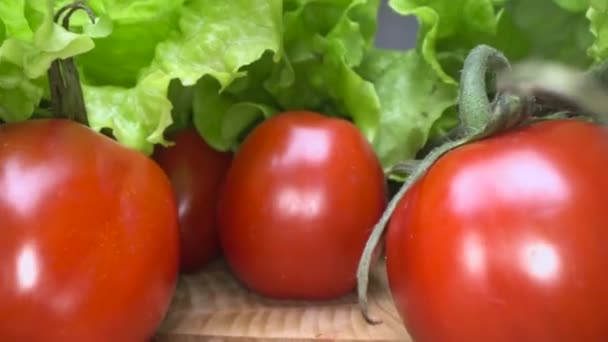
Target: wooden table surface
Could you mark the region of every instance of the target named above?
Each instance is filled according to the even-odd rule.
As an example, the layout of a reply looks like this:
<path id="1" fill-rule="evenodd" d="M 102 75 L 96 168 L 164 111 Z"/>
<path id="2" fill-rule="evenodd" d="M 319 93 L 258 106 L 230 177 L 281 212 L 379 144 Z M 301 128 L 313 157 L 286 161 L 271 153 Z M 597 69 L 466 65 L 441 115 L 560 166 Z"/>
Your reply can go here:
<path id="1" fill-rule="evenodd" d="M 402 323 L 391 300 L 383 264 L 378 264 L 371 277 L 369 296 L 372 314 L 382 319 L 383 323 L 378 325 L 367 324 L 360 313 L 355 292 L 337 300 L 322 302 L 281 301 L 264 298 L 246 289 L 232 276 L 224 262 L 220 260 L 198 273 L 181 277 L 169 312 L 155 339 L 156 342 L 233 341 L 237 342 L 252 341 L 392 341 L 412 342 Z"/>

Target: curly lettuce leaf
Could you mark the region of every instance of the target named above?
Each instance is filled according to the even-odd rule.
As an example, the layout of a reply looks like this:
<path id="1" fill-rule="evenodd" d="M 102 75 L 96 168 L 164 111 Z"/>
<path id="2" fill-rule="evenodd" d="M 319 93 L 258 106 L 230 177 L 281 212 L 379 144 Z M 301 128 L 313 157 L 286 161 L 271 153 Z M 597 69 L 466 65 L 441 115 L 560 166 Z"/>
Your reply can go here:
<path id="1" fill-rule="evenodd" d="M 129 88 L 135 86 L 142 71 L 150 66 L 155 57 L 155 53 L 159 43 L 167 39 L 171 33 L 177 26 L 181 6 L 184 0 L 171 0 L 167 1 L 151 0 L 120 1 L 112 0 L 89 0 L 88 3 L 96 14 L 102 18 L 108 18 L 112 26 L 112 31 L 109 36 L 95 38 L 95 48 L 88 53 L 78 57 L 77 61 L 83 77 L 89 84 L 105 86 L 109 85 Z"/>
<path id="2" fill-rule="evenodd" d="M 95 40 L 96 48 L 77 60 L 83 73 L 85 97 L 90 124 L 95 129 L 110 128 L 118 141 L 127 146 L 150 154 L 155 144 L 168 144 L 163 135 L 167 130 L 187 126 L 192 118 L 193 87 L 203 76 L 208 75 L 219 81 L 224 89 L 246 75 L 243 68 L 259 59 L 267 51 L 272 51 L 277 59 L 281 52 L 281 0 L 213 2 L 201 0 L 182 1 L 141 0 L 129 2 L 101 1 L 92 2 L 112 20 L 114 28 L 112 34 L 106 38 Z M 216 137 L 221 132 L 212 132 Z"/>
<path id="3" fill-rule="evenodd" d="M 29 118 L 34 111 L 36 106 L 42 98 L 44 91 L 42 85 L 36 80 L 29 79 L 22 69 L 16 65 L 11 63 L 5 62 L 0 59 L 0 120 L 7 122 L 14 122 L 23 120 Z M 2 54 L 2 47 L 0 47 L 0 57 Z"/>
<path id="4" fill-rule="evenodd" d="M 236 99 L 228 93 L 221 92 L 221 84 L 215 79 L 209 77 L 205 77 L 194 87 L 194 100 L 193 104 L 194 124 L 205 140 L 215 149 L 223 151 L 235 149 L 244 136 L 248 133 L 249 129 L 257 123 L 271 116 L 277 112 L 276 108 L 260 103 L 245 101 L 240 101 Z"/>
<path id="5" fill-rule="evenodd" d="M 209 145 L 220 151 L 236 150 L 242 140 L 256 124 L 277 113 L 279 108 L 273 97 L 262 85 L 272 74 L 273 70 L 276 66 L 273 53 L 267 52 L 259 60 L 241 69 L 247 75 L 236 79 L 227 88 L 223 89 L 219 81 L 209 76 L 205 76 L 193 87 L 183 88 L 182 93 L 188 88 L 192 88 L 193 104 L 192 112 L 194 125 Z"/>
<path id="6" fill-rule="evenodd" d="M 181 10 L 178 31 L 173 33 L 169 39 L 159 44 L 156 51 L 156 62 L 164 70 L 181 81 L 186 86 L 194 85 L 203 75 L 210 75 L 217 79 L 224 88 L 236 78 L 245 75 L 239 71 L 243 66 L 258 60 L 267 50 L 276 52 L 279 59 L 281 50 L 282 2 L 277 0 L 249 1 L 251 0 L 216 1 L 194 0 L 187 3 Z"/>
<path id="7" fill-rule="evenodd" d="M 300 109 L 304 108 L 321 111 L 329 115 L 343 116 L 352 119 L 365 136 L 371 140 L 375 134 L 378 125 L 380 113 L 380 105 L 372 83 L 365 80 L 352 69 L 359 64 L 371 46 L 376 28 L 375 15 L 379 5 L 378 1 L 355 0 L 354 1 L 318 2 L 309 1 L 285 13 L 284 60 L 264 86 L 274 96 L 281 107 L 285 109 Z"/>
<path id="8" fill-rule="evenodd" d="M 32 46 L 28 46 L 29 50 L 24 54 L 24 69 L 30 78 L 37 78 L 45 75 L 53 61 L 57 59 L 64 59 L 80 55 L 93 49 L 94 44 L 90 36 L 81 34 L 73 33 L 54 23 L 49 11 L 44 21 L 38 30 L 34 34 Z"/>
<path id="9" fill-rule="evenodd" d="M 223 78 L 211 73 L 212 78 L 195 85 L 193 119 L 200 133 L 211 145 L 220 150 L 235 149 L 246 134 L 256 124 L 280 111 L 296 109 L 315 110 L 331 116 L 340 116 L 353 120 L 366 136 L 371 140 L 377 128 L 380 114 L 380 105 L 373 84 L 363 78 L 353 69 L 361 63 L 372 44 L 376 28 L 376 15 L 379 2 L 375 0 L 302 1 L 288 0 L 284 2 L 284 10 L 281 16 L 280 54 L 267 51 L 261 58 L 239 70 L 244 75 L 235 79 L 227 86 L 221 83 Z"/>
<path id="10" fill-rule="evenodd" d="M 91 86 L 83 83 L 83 92 L 88 114 L 89 124 L 91 128 L 99 131 L 105 128 L 110 128 L 116 139 L 126 146 L 148 154 L 152 153 L 154 145 L 165 141 L 163 135 L 166 128 L 171 125 L 172 121 L 171 113 L 172 105 L 167 96 L 167 90 L 171 80 L 170 76 L 159 70 L 142 77 L 134 88 L 123 88 L 116 86 Z"/>
<path id="11" fill-rule="evenodd" d="M 362 75 L 374 84 L 380 100 L 382 111 L 378 131 L 372 142 L 374 148 L 385 170 L 389 170 L 396 164 L 402 161 L 415 158 L 416 154 L 426 143 L 435 124 L 442 116 L 447 109 L 455 105 L 457 97 L 457 87 L 452 84 L 443 82 L 426 61 L 422 55 L 413 50 L 405 52 L 376 50 L 369 53 L 359 69 Z"/>
<path id="12" fill-rule="evenodd" d="M 26 5 L 26 0 L 13 0 L 11 1 L 4 1 L 0 2 L 0 21 L 2 22 L 3 30 L 7 36 L 26 41 L 32 39 L 34 34 L 25 15 Z"/>
<path id="13" fill-rule="evenodd" d="M 87 4 L 97 13 L 105 13 L 118 22 L 126 22 L 145 21 L 157 18 L 161 15 L 171 13 L 180 6 L 187 0 L 167 0 L 163 1 L 155 0 L 137 0 L 133 1 L 117 0 L 87 0 Z"/>

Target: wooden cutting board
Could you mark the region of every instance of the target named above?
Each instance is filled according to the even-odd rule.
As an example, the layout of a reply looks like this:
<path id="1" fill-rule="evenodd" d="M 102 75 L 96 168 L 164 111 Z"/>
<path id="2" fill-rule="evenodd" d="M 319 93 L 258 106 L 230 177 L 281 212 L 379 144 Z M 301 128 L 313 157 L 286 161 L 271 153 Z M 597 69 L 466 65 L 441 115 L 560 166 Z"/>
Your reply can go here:
<path id="1" fill-rule="evenodd" d="M 281 301 L 264 298 L 244 288 L 232 275 L 223 261 L 219 260 L 197 274 L 181 276 L 170 310 L 156 337 L 156 342 L 233 341 L 237 342 L 254 341 L 394 341 L 411 342 L 394 306 L 388 289 L 384 265 L 378 264 L 371 276 L 369 298 L 372 315 L 382 319 L 383 323 L 378 325 L 370 325 L 361 317 L 355 292 L 336 300 L 320 302 Z"/>

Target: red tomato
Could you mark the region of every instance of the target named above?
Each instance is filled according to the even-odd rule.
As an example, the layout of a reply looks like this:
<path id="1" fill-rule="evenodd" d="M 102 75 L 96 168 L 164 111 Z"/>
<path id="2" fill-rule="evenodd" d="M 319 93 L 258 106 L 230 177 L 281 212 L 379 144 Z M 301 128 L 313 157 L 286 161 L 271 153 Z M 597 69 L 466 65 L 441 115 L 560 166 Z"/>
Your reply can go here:
<path id="1" fill-rule="evenodd" d="M 343 295 L 354 288 L 356 281 L 356 270 L 361 253 L 372 228 L 384 210 L 386 203 L 386 184 L 382 169 L 371 147 L 354 125 L 346 121 L 308 112 L 290 112 L 278 115 L 261 123 L 250 134 L 241 146 L 226 177 L 219 204 L 220 236 L 224 253 L 235 274 L 250 288 L 267 297 L 297 299 L 325 299 Z"/>
<path id="2" fill-rule="evenodd" d="M 0 341 L 55 342 L 99 342 L 116 341 L 125 342 L 144 341 L 152 337 L 168 309 L 177 279 L 179 250 L 177 211 L 169 180 L 160 168 L 151 159 L 81 125 L 67 120 L 34 120 L 21 123 L 0 125 Z"/>
<path id="3" fill-rule="evenodd" d="M 412 337 L 418 342 L 485 341 L 528 341 L 543 342 L 572 341 L 608 341 L 608 211 L 605 203 L 608 192 L 608 131 L 602 127 L 578 121 L 551 121 L 537 124 L 464 146 L 444 155 L 401 201 L 389 224 L 386 244 L 389 281 L 396 304 Z"/>
<path id="4" fill-rule="evenodd" d="M 220 254 L 216 220 L 216 211 L 220 184 L 229 167 L 232 157 L 231 153 L 219 152 L 210 147 L 201 137 L 194 128 L 181 131 L 171 138 L 176 143 L 170 148 L 159 147 L 155 152 L 154 158 L 169 176 L 177 199 L 181 237 L 181 269 L 185 272 L 190 272 L 198 270 Z"/>

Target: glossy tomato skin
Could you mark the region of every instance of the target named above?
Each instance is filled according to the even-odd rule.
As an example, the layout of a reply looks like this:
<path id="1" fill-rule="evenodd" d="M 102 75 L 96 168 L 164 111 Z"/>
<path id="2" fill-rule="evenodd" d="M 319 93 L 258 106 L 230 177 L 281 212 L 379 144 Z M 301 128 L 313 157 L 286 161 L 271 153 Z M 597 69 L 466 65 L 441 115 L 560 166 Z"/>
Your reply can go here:
<path id="1" fill-rule="evenodd" d="M 608 341 L 608 211 L 606 207 L 608 156 L 608 133 L 605 128 L 578 121 L 553 121 L 540 123 L 459 148 L 442 157 L 401 201 L 388 227 L 386 246 L 389 281 L 396 304 L 412 337 L 418 342 L 487 341 L 524 341 L 547 342 L 570 341 Z"/>
<path id="2" fill-rule="evenodd" d="M 284 299 L 327 299 L 345 294 L 355 287 L 357 265 L 364 245 L 373 226 L 379 218 L 386 204 L 386 187 L 383 171 L 370 145 L 352 124 L 342 119 L 334 119 L 312 112 L 286 112 L 260 123 L 248 136 L 236 154 L 225 180 L 218 207 L 221 239 L 224 255 L 235 273 L 245 285 L 265 296 Z"/>
<path id="3" fill-rule="evenodd" d="M 67 342 L 147 341 L 153 336 L 168 308 L 177 281 L 179 248 L 176 204 L 168 178 L 151 159 L 81 125 L 69 120 L 36 120 L 0 126 L 0 341 Z"/>
<path id="4" fill-rule="evenodd" d="M 154 154 L 154 158 L 168 175 L 171 181 L 176 197 L 179 213 L 181 255 L 180 260 L 182 272 L 193 272 L 198 270 L 220 254 L 219 239 L 217 232 L 216 216 L 220 185 L 230 165 L 232 153 L 216 151 L 206 143 L 193 127 L 180 131 L 170 138 L 175 144 L 170 147 L 158 147 Z"/>

